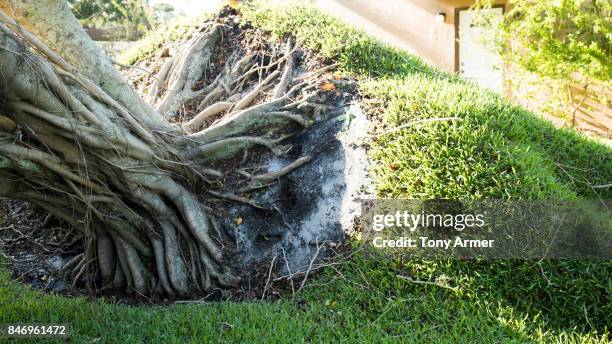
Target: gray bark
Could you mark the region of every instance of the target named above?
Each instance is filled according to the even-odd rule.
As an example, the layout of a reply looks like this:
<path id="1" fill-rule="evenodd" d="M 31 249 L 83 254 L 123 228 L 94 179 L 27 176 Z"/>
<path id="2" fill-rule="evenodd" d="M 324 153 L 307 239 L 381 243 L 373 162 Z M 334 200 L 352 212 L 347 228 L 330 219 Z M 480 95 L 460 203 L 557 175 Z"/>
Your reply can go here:
<path id="1" fill-rule="evenodd" d="M 196 192 L 208 188 L 204 175 L 221 178 L 235 171 L 218 171 L 212 167 L 257 145 L 279 154 L 277 147 L 289 128 L 305 128 L 307 122 L 296 109 L 309 100 L 300 91 L 316 84 L 316 80 L 302 81 L 291 88 L 293 61 L 288 48 L 285 71 L 274 70 L 242 97 L 228 90 L 240 88 L 256 68 L 250 55 L 228 60 L 226 66 L 213 83 L 198 91 L 193 89 L 205 70 L 222 33 L 222 26 L 213 26 L 208 31 L 196 34 L 173 60 L 162 67 L 163 77 L 155 86 L 162 110 L 172 117 L 180 104 L 202 98 L 202 114 L 185 126 L 191 134 L 184 134 L 180 125 L 171 123 L 149 105 L 131 88 L 111 62 L 81 28 L 64 0 L 5 0 L 0 2 L 0 181 L 0 195 L 32 202 L 72 225 L 90 245 L 86 245 L 84 255 L 72 273 L 76 281 L 91 264 L 96 265 L 105 285 L 128 289 L 140 295 L 186 296 L 205 292 L 213 288 L 235 286 L 239 281 L 231 271 L 225 251 L 220 248 L 216 228 Z M 252 190 L 307 162 L 310 158 L 302 158 L 277 175 L 254 176 L 246 182 Z M 281 85 L 275 89 L 273 99 L 257 104 L 257 99 L 279 76 Z M 227 112 L 222 119 L 203 128 L 205 119 Z M 224 198 L 244 199 L 223 191 Z"/>

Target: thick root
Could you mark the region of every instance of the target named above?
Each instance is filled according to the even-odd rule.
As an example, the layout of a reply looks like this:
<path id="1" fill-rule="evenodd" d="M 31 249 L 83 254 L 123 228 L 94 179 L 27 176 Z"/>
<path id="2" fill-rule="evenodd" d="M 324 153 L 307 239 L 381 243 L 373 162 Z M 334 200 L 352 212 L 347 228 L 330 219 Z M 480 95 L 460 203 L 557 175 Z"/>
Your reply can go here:
<path id="1" fill-rule="evenodd" d="M 224 34 L 225 26 L 216 24 L 197 34 L 174 56 L 147 66 L 155 75 L 148 71 L 138 77 L 139 87 L 149 93 L 147 97 L 157 110 L 146 104 L 131 90 L 129 95 L 118 94 L 120 87 L 113 88 L 69 63 L 0 10 L 0 156 L 0 195 L 27 200 L 40 206 L 76 228 L 86 243 L 85 252 L 70 267 L 74 285 L 98 271 L 103 289 L 121 288 L 142 296 L 186 297 L 220 287 L 232 288 L 241 280 L 233 274 L 219 230 L 212 221 L 208 207 L 216 205 L 202 196 L 247 204 L 260 209 L 265 208 L 241 194 L 273 183 L 311 160 L 309 156 L 300 158 L 279 171 L 254 176 L 240 172 L 254 152 L 277 156 L 285 154 L 290 148 L 285 139 L 309 127 L 313 113 L 330 110 L 315 97 L 319 74 L 299 77 L 300 57 L 293 42 L 287 43 L 284 54 L 237 48 L 223 59 L 214 58 Z M 182 108 L 190 108 L 196 115 L 185 124 L 173 123 Z M 222 185 L 236 176 L 239 185 Z M 206 76 L 213 69 L 218 75 Z"/>
<path id="2" fill-rule="evenodd" d="M 208 63 L 214 52 L 214 48 L 221 35 L 219 28 L 215 26 L 208 32 L 200 34 L 194 37 L 186 49 L 179 54 L 178 58 L 174 60 L 171 69 L 176 68 L 175 72 L 170 72 L 171 79 L 168 82 L 169 86 L 167 92 L 157 107 L 157 111 L 171 118 L 175 116 L 178 108 L 192 93 L 193 87 L 204 71 Z"/>

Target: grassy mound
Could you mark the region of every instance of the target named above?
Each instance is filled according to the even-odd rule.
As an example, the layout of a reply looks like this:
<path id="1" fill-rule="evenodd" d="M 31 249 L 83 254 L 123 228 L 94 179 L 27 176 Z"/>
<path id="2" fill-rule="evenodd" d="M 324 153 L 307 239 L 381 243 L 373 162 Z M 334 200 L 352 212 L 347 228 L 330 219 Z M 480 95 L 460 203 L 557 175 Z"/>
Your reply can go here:
<path id="1" fill-rule="evenodd" d="M 14 284 L 6 272 L 0 274 L 0 323 L 25 322 L 69 322 L 74 340 L 170 342 L 203 341 L 237 342 L 374 341 L 463 342 L 608 342 L 611 309 L 610 301 L 610 262 L 596 261 L 400 261 L 362 250 L 344 264 L 329 269 L 308 283 L 304 291 L 270 303 L 220 303 L 163 307 L 131 307 L 44 295 Z M 610 198 L 611 192 L 605 189 L 593 189 L 590 185 L 606 184 L 612 173 L 612 151 L 609 147 L 566 130 L 558 130 L 534 115 L 453 75 L 438 71 L 416 58 L 385 45 L 308 6 L 274 8 L 267 3 L 258 2 L 242 9 L 244 20 L 267 30 L 277 37 L 290 33 L 326 58 L 339 62 L 341 70 L 361 80 L 361 92 L 367 98 L 368 110 L 377 121 L 379 132 L 413 121 L 430 118 L 457 117 L 461 120 L 428 123 L 397 132 L 379 135 L 372 146 L 371 155 L 379 195 L 389 197 L 469 199 L 491 197 L 510 199 L 547 199 Z M 397 278 L 398 274 L 408 275 L 435 284 L 416 284 Z"/>
<path id="2" fill-rule="evenodd" d="M 286 7 L 279 9 L 259 3 L 243 10 L 245 19 L 271 32 L 278 37 L 291 34 L 302 40 L 306 46 L 319 52 L 321 56 L 339 62 L 344 71 L 363 80 L 361 93 L 373 100 L 370 112 L 380 115 L 378 125 L 392 128 L 411 121 L 432 118 L 460 117 L 462 121 L 440 122 L 409 128 L 396 134 L 383 135 L 375 143 L 372 156 L 381 196 L 415 198 L 481 198 L 485 197 L 535 199 L 611 198 L 611 189 L 593 189 L 587 184 L 596 185 L 607 184 L 612 173 L 612 149 L 602 143 L 583 137 L 571 130 L 558 130 L 548 122 L 494 94 L 452 74 L 442 72 L 403 51 L 390 47 L 310 7 Z M 389 169 L 391 164 L 398 164 L 399 168 Z"/>

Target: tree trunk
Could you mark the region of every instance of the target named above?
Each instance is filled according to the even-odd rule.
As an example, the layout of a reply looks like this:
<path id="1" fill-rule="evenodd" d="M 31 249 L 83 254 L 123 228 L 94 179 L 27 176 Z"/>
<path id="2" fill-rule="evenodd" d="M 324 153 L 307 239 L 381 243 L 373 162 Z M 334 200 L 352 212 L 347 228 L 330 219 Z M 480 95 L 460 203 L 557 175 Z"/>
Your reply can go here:
<path id="1" fill-rule="evenodd" d="M 119 102 L 135 116 L 143 116 L 142 120 L 158 126 L 162 129 L 169 124 L 146 103 L 130 88 L 112 62 L 89 36 L 72 13 L 67 2 L 58 0 L 1 0 L 0 9 L 14 18 L 18 19 L 19 25 L 29 31 L 56 52 L 61 52 L 61 59 L 98 85 L 110 96 Z"/>
<path id="2" fill-rule="evenodd" d="M 216 226 L 201 196 L 202 192 L 237 200 L 245 200 L 237 193 L 252 190 L 274 181 L 264 176 L 246 176 L 247 187 L 226 185 L 223 194 L 210 190 L 209 179 L 222 177 L 232 172 L 222 162 L 257 146 L 278 153 L 280 141 L 294 130 L 307 126 L 307 118 L 299 109 L 307 102 L 305 90 L 315 85 L 316 75 L 293 82 L 293 50 L 290 44 L 281 60 L 269 64 L 269 75 L 247 92 L 234 92 L 244 79 L 258 70 L 251 55 L 231 58 L 215 80 L 203 89 L 195 90 L 223 32 L 223 25 L 215 25 L 194 34 L 177 55 L 162 66 L 150 91 L 149 105 L 132 89 L 109 60 L 79 25 L 64 0 L 1 0 L 0 5 L 0 195 L 32 202 L 67 222 L 81 232 L 85 243 L 83 259 L 72 269 L 75 282 L 86 273 L 100 276 L 104 287 L 124 288 L 140 295 L 162 295 L 184 297 L 205 292 L 213 288 L 234 286 L 240 281 L 231 270 Z M 193 101 L 202 104 L 202 111 L 185 125 L 172 122 L 180 106 Z M 288 172 L 308 161 L 310 157 L 303 157 L 282 172 Z M 260 97 L 262 92 L 275 84 L 272 99 Z M 207 119 L 224 114 L 220 119 L 206 127 Z"/>

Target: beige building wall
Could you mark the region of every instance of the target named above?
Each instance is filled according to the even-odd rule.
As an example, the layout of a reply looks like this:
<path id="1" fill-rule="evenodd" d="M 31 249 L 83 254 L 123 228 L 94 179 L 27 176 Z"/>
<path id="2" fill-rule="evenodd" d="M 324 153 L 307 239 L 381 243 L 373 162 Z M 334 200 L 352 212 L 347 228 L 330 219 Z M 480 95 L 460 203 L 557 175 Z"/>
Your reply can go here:
<path id="1" fill-rule="evenodd" d="M 421 57 L 426 61 L 450 72 L 456 71 L 455 52 L 455 9 L 468 7 L 473 4 L 473 0 L 386 0 L 382 1 L 364 0 L 317 0 L 318 6 L 328 12 L 364 29 L 376 37 L 408 51 Z M 445 13 L 445 20 L 442 24 L 435 20 L 438 13 Z M 503 3 L 502 0 L 495 3 Z"/>
<path id="2" fill-rule="evenodd" d="M 312 0 L 327 13 L 339 17 L 385 42 L 406 50 L 430 63 L 450 72 L 456 72 L 458 68 L 456 58 L 456 10 L 472 6 L 475 0 Z M 609 85 L 593 85 L 586 94 L 578 88 L 573 106 L 567 105 L 566 112 L 575 110 L 576 118 L 574 125 L 577 129 L 612 138 L 612 113 L 610 100 L 612 97 Z M 507 95 L 528 108 L 542 114 L 558 126 L 569 125 L 568 121 L 545 113 L 551 101 L 545 88 L 533 84 L 533 77 L 519 76 L 508 68 L 504 68 Z M 445 19 L 443 23 L 436 22 L 437 13 L 445 13 Z M 601 94 L 610 95 L 607 101 L 601 101 Z M 494 1 L 497 5 L 505 4 L 505 0 Z"/>

